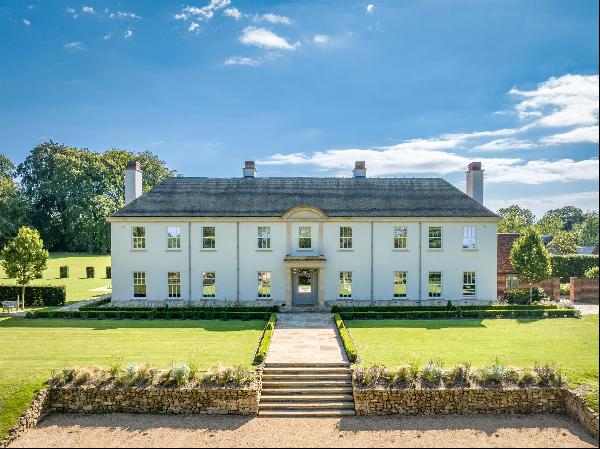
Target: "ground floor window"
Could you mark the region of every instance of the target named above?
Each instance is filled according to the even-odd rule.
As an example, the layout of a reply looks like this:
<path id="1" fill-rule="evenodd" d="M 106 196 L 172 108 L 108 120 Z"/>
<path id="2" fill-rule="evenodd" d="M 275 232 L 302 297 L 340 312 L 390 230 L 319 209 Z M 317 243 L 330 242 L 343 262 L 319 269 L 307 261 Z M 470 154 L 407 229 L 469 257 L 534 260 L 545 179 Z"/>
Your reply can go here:
<path id="1" fill-rule="evenodd" d="M 406 298 L 407 294 L 407 272 L 403 271 L 395 271 L 394 274 L 394 298 Z"/>
<path id="2" fill-rule="evenodd" d="M 352 297 L 352 272 L 339 272 L 339 298 L 348 298 Z"/>
<path id="3" fill-rule="evenodd" d="M 180 272 L 168 272 L 168 298 L 181 298 L 181 276 Z"/>
<path id="4" fill-rule="evenodd" d="M 258 272 L 258 298 L 271 298 L 271 272 Z"/>
<path id="5" fill-rule="evenodd" d="M 216 295 L 216 272 L 203 272 L 202 277 L 203 280 L 202 293 L 203 298 L 214 298 Z"/>
<path id="6" fill-rule="evenodd" d="M 512 290 L 519 288 L 519 280 L 517 275 L 507 275 L 506 278 L 506 289 L 507 291 Z"/>
<path id="7" fill-rule="evenodd" d="M 463 297 L 476 297 L 476 272 L 463 272 Z"/>
<path id="8" fill-rule="evenodd" d="M 134 298 L 146 298 L 146 272 L 133 272 L 133 294 Z"/>
<path id="9" fill-rule="evenodd" d="M 429 272 L 428 287 L 428 296 L 431 298 L 440 298 L 442 291 L 442 272 Z"/>

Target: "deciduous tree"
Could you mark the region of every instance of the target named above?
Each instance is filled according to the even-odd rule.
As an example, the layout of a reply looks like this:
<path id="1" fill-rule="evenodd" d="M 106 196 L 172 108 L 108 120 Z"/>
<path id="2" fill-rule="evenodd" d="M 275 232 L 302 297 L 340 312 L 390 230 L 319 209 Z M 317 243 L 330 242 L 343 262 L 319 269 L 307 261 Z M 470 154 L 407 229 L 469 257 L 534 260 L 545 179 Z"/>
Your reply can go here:
<path id="1" fill-rule="evenodd" d="M 535 218 L 533 214 L 529 209 L 523 208 L 517 205 L 512 205 L 508 207 L 499 209 L 498 214 L 500 215 L 501 219 L 498 225 L 498 232 L 503 233 L 523 233 L 526 229 L 534 224 Z"/>
<path id="2" fill-rule="evenodd" d="M 533 228 L 528 228 L 520 238 L 516 240 L 511 251 L 510 258 L 513 267 L 519 275 L 520 279 L 528 283 L 530 287 L 530 296 L 529 303 L 531 303 L 533 292 L 533 283 L 539 282 L 550 277 L 551 273 L 551 264 L 550 255 L 545 247 L 539 232 Z"/>

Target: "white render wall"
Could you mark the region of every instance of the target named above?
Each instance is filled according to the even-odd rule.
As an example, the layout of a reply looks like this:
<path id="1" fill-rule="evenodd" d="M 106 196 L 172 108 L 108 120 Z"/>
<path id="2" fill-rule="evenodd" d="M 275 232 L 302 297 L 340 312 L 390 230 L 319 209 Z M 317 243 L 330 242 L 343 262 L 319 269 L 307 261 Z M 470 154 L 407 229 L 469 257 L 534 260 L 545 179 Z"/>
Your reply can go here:
<path id="1" fill-rule="evenodd" d="M 443 220 L 411 219 L 360 221 L 356 219 L 292 222 L 279 219 L 260 221 L 216 219 L 212 221 L 193 219 L 165 220 L 123 219 L 111 218 L 112 246 L 112 269 L 113 301 L 133 299 L 132 272 L 146 271 L 148 301 L 168 299 L 167 271 L 181 271 L 182 300 L 202 300 L 202 271 L 216 272 L 216 301 L 257 301 L 257 272 L 271 271 L 271 298 L 275 304 L 285 303 L 285 276 L 284 259 L 286 255 L 307 256 L 323 255 L 326 259 L 325 268 L 319 275 L 324 277 L 325 302 L 337 301 L 339 271 L 353 272 L 353 301 L 399 301 L 393 295 L 393 271 L 407 271 L 407 300 L 428 300 L 428 271 L 442 271 L 442 299 L 435 298 L 434 303 L 462 300 L 462 279 L 464 271 L 475 271 L 477 275 L 477 300 L 496 300 L 496 278 L 497 224 L 492 220 Z M 443 248 L 439 250 L 428 250 L 428 226 L 441 226 L 443 231 Z M 477 250 L 464 250 L 462 247 L 463 226 L 477 226 Z M 132 226 L 144 226 L 146 230 L 146 250 L 131 250 Z M 393 246 L 394 227 L 398 225 L 408 226 L 407 250 L 395 250 Z M 167 250 L 167 226 L 181 226 L 181 250 Z M 216 226 L 216 250 L 202 250 L 202 226 Z M 312 226 L 312 250 L 301 250 L 297 247 L 299 226 Z M 271 250 L 257 250 L 257 230 L 258 226 L 269 226 L 271 230 Z M 351 226 L 353 235 L 353 249 L 345 250 L 339 249 L 339 230 L 340 226 Z M 374 275 L 371 279 L 371 257 Z"/>

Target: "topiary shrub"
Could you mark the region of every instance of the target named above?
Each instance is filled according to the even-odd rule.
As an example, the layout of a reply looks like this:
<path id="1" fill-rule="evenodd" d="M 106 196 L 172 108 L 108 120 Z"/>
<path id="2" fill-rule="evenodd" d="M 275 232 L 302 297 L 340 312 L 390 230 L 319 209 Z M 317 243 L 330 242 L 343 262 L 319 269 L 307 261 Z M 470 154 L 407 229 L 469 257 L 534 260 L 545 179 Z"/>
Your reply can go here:
<path id="1" fill-rule="evenodd" d="M 95 276 L 95 268 L 92 266 L 88 267 L 86 267 L 86 277 L 89 278 L 94 278 Z"/>
<path id="2" fill-rule="evenodd" d="M 59 277 L 62 278 L 68 278 L 69 276 L 69 267 L 67 266 L 60 266 L 59 271 Z"/>
<path id="3" fill-rule="evenodd" d="M 111 279 L 111 266 L 106 266 L 105 269 L 106 278 L 109 279 Z"/>

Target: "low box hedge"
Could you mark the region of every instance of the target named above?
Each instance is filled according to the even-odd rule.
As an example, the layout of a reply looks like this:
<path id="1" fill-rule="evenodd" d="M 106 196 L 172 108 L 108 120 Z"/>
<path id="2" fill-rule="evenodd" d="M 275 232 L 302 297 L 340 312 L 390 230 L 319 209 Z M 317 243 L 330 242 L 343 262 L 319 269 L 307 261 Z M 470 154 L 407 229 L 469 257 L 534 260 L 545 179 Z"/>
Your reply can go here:
<path id="1" fill-rule="evenodd" d="M 349 361 L 353 363 L 357 362 L 359 357 L 358 355 L 358 351 L 347 329 L 346 328 L 342 318 L 337 312 L 334 316 L 334 320 L 337 328 Z"/>
<path id="2" fill-rule="evenodd" d="M 66 300 L 66 286 L 27 286 L 25 290 L 25 307 L 40 307 L 61 306 L 65 304 Z M 22 286 L 0 286 L 0 302 L 5 301 L 13 301 L 22 294 Z"/>
<path id="3" fill-rule="evenodd" d="M 332 305 L 332 313 L 345 312 L 381 312 L 394 312 L 398 311 L 402 312 L 415 311 L 441 311 L 472 310 L 499 310 L 518 309 L 522 307 L 535 310 L 546 310 L 559 308 L 556 304 L 531 304 L 524 305 L 505 304 L 487 305 L 456 306 L 384 306 L 354 306 Z"/>
<path id="4" fill-rule="evenodd" d="M 401 311 L 389 312 L 385 311 L 359 312 L 339 312 L 340 315 L 343 320 L 374 320 L 397 319 L 408 319 L 412 320 L 425 319 L 452 319 L 475 318 L 481 319 L 488 318 L 530 318 L 534 319 L 545 318 L 580 318 L 580 312 L 575 309 L 549 309 L 545 310 L 535 309 L 513 309 L 495 310 L 484 309 L 480 310 L 450 310 L 428 311 Z"/>
<path id="5" fill-rule="evenodd" d="M 132 307 L 110 306 L 111 299 L 107 298 L 81 307 L 80 310 L 92 311 L 135 312 L 141 312 L 158 311 L 162 313 L 166 311 L 178 312 L 183 311 L 190 312 L 194 312 L 198 311 L 202 312 L 206 311 L 211 313 L 228 312 L 254 312 L 277 313 L 279 310 L 278 306 L 270 306 L 266 307 L 262 306 L 211 306 L 172 306 L 170 307 L 166 304 L 160 307 Z"/>
<path id="6" fill-rule="evenodd" d="M 266 325 L 260 342 L 257 349 L 253 362 L 253 364 L 258 365 L 264 362 L 266 358 L 271 341 L 275 328 L 277 319 L 277 315 L 274 313 L 272 313 Z"/>
<path id="7" fill-rule="evenodd" d="M 266 320 L 270 317 L 270 312 L 263 312 L 259 311 L 251 312 L 238 312 L 201 310 L 189 311 L 191 310 L 161 309 L 134 311 L 116 311 L 105 309 L 103 310 L 57 311 L 43 311 L 28 313 L 26 317 L 32 319 L 75 319 L 114 320 L 130 319 L 133 320 L 152 320 L 156 319 L 167 320 L 255 320 Z"/>

